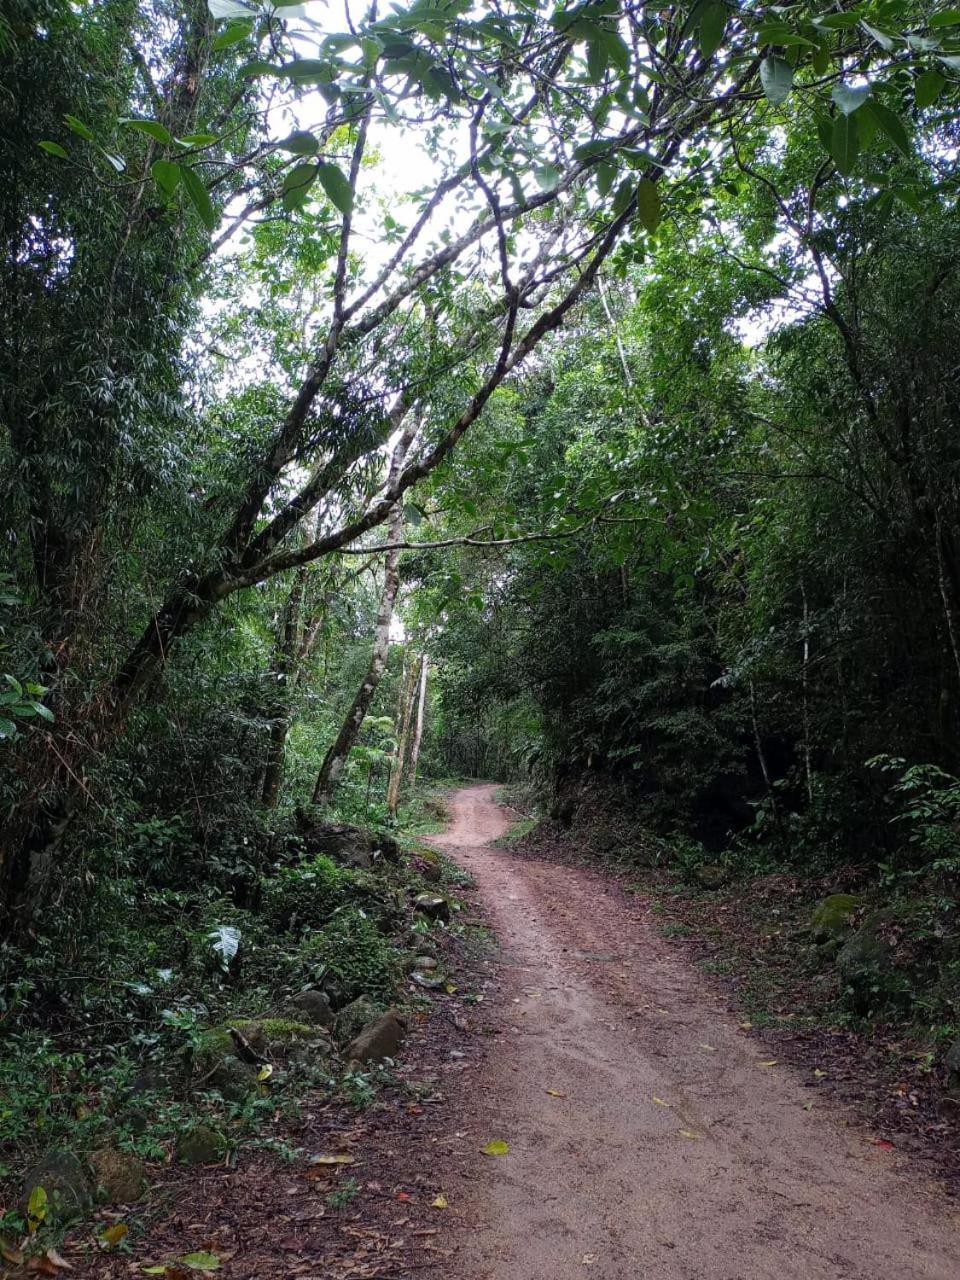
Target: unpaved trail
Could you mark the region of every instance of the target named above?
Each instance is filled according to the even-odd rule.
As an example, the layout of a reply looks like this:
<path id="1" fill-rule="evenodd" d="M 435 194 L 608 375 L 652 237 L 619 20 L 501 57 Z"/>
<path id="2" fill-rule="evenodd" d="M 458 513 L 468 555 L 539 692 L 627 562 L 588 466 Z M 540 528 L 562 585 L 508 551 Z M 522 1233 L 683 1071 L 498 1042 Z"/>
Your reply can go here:
<path id="1" fill-rule="evenodd" d="M 451 1188 L 467 1205 L 473 1230 L 464 1229 L 452 1275 L 459 1280 L 767 1280 L 956 1280 L 960 1275 L 960 1213 L 936 1187 L 920 1183 L 895 1152 L 871 1143 L 869 1134 L 817 1105 L 797 1075 L 765 1059 L 762 1046 L 745 1034 L 698 975 L 654 929 L 641 902 L 632 904 L 600 875 L 520 858 L 487 845 L 509 826 L 490 786 L 475 786 L 454 794 L 454 824 L 434 841 L 473 874 L 502 948 L 504 996 L 499 1041 L 474 1079 L 459 1125 L 472 1136 L 509 1141 L 509 1155 L 482 1159 L 479 1178 Z"/>

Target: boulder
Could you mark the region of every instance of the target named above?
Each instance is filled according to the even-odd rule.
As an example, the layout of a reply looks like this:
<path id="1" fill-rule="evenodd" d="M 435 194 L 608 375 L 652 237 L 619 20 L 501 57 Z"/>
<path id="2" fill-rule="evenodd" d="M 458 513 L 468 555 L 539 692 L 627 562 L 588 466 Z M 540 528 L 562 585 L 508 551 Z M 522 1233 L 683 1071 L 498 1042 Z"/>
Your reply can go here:
<path id="1" fill-rule="evenodd" d="M 814 942 L 818 944 L 829 943 L 845 937 L 850 933 L 853 927 L 853 919 L 860 901 L 854 894 L 836 893 L 828 896 L 819 903 L 814 910 L 811 919 L 811 931 Z"/>
<path id="2" fill-rule="evenodd" d="M 729 878 L 727 869 L 720 864 L 706 863 L 696 867 L 693 873 L 694 879 L 699 886 L 708 890 L 716 890 L 722 887 Z"/>
<path id="3" fill-rule="evenodd" d="M 48 1153 L 25 1172 L 19 1208 L 25 1216 L 30 1198 L 35 1186 L 43 1187 L 47 1198 L 44 1222 L 48 1224 L 64 1223 L 85 1215 L 92 1207 L 92 1192 L 89 1180 L 78 1158 L 69 1151 L 57 1150 Z"/>
<path id="4" fill-rule="evenodd" d="M 344 1053 L 348 1062 L 376 1062 L 395 1057 L 402 1043 L 406 1033 L 406 1023 L 398 1015 L 395 1010 L 390 1010 L 368 1023 L 350 1043 Z"/>
<path id="5" fill-rule="evenodd" d="M 227 1055 L 219 1063 L 204 1084 L 217 1090 L 226 1101 L 241 1102 L 255 1091 L 257 1083 L 257 1066 L 243 1062 L 238 1057 Z"/>
<path id="6" fill-rule="evenodd" d="M 960 1094 L 960 1037 L 948 1047 L 943 1059 L 943 1064 L 945 1072 L 945 1086 L 954 1095 Z"/>
<path id="7" fill-rule="evenodd" d="M 346 1044 L 358 1036 L 362 1029 L 377 1018 L 381 1011 L 367 996 L 361 996 L 344 1007 L 336 1016 L 334 1034 L 339 1043 Z"/>
<path id="8" fill-rule="evenodd" d="M 427 955 L 418 955 L 414 960 L 414 968 L 423 972 L 435 970 L 439 967 L 438 962 L 434 957 Z"/>
<path id="9" fill-rule="evenodd" d="M 451 914 L 449 902 L 444 897 L 427 893 L 423 893 L 416 896 L 413 903 L 414 909 L 430 919 L 449 922 Z"/>
<path id="10" fill-rule="evenodd" d="M 334 1012 L 331 1000 L 326 991 L 322 990 L 311 989 L 302 992 L 291 1001 L 291 1005 L 304 1022 L 316 1026 L 327 1028 L 332 1026 L 334 1021 Z"/>
<path id="11" fill-rule="evenodd" d="M 854 1011 L 864 1017 L 873 1009 L 887 1002 L 895 969 L 894 948 L 885 935 L 885 928 L 893 923 L 893 914 L 882 910 L 871 913 L 864 921 L 860 929 L 844 943 L 836 957 L 836 967 L 842 983 L 849 990 Z"/>
<path id="12" fill-rule="evenodd" d="M 104 1204 L 127 1204 L 135 1202 L 141 1197 L 146 1179 L 146 1171 L 143 1162 L 132 1153 L 111 1148 L 104 1148 L 93 1152 L 89 1159 L 98 1198 Z"/>
<path id="13" fill-rule="evenodd" d="M 393 862 L 399 861 L 400 851 L 398 843 L 394 837 L 384 832 L 372 832 L 350 824 L 338 823 L 320 823 L 306 826 L 303 835 L 304 847 L 309 856 L 324 854 L 343 866 L 354 869 L 369 870 L 378 858 Z"/>
<path id="14" fill-rule="evenodd" d="M 219 1161 L 225 1150 L 225 1143 L 223 1137 L 209 1126 L 199 1125 L 180 1135 L 175 1148 L 176 1159 L 181 1163 L 192 1165 L 210 1164 Z"/>

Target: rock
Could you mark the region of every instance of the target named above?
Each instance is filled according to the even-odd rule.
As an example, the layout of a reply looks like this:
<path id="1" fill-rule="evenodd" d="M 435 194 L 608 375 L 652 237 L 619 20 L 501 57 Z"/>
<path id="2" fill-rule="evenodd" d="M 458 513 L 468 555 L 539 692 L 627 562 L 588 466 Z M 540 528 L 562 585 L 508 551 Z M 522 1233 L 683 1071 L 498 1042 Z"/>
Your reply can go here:
<path id="1" fill-rule="evenodd" d="M 303 834 L 304 847 L 309 856 L 324 854 L 330 857 L 342 866 L 354 869 L 369 870 L 379 858 L 392 862 L 399 861 L 400 851 L 398 843 L 394 837 L 385 832 L 372 832 L 350 824 L 321 823 L 307 826 Z"/>
<path id="2" fill-rule="evenodd" d="M 413 905 L 415 910 L 433 920 L 449 922 L 451 913 L 449 902 L 443 897 L 422 892 L 415 897 Z"/>
<path id="3" fill-rule="evenodd" d="M 871 913 L 864 921 L 860 929 L 847 940 L 837 954 L 836 965 L 841 980 L 849 990 L 855 1012 L 864 1017 L 874 1008 L 886 1003 L 892 992 L 895 967 L 893 947 L 884 935 L 884 928 L 893 923 L 894 918 L 891 912 L 882 910 Z"/>
<path id="4" fill-rule="evenodd" d="M 334 1012 L 331 1000 L 325 991 L 312 989 L 302 992 L 291 1001 L 292 1006 L 301 1016 L 304 1022 L 321 1027 L 331 1027 L 334 1022 Z"/>
<path id="5" fill-rule="evenodd" d="M 943 1064 L 946 1074 L 945 1084 L 947 1089 L 954 1094 L 960 1094 L 960 1037 L 948 1047 L 943 1059 Z"/>
<path id="6" fill-rule="evenodd" d="M 431 956 L 427 955 L 418 955 L 414 961 L 414 967 L 418 970 L 425 972 L 435 970 L 439 967 L 437 960 Z"/>
<path id="7" fill-rule="evenodd" d="M 444 979 L 432 974 L 426 974 L 420 971 L 415 971 L 410 975 L 411 979 L 414 983 L 422 988 L 429 990 L 439 990 L 444 988 L 445 984 Z"/>
<path id="8" fill-rule="evenodd" d="M 334 1012 L 340 1010 L 350 1003 L 351 995 L 342 979 L 332 971 L 326 970 L 318 980 L 317 987 L 327 997 Z"/>
<path id="9" fill-rule="evenodd" d="M 218 1091 L 225 1100 L 233 1102 L 241 1102 L 257 1088 L 257 1066 L 246 1063 L 234 1056 L 224 1056 L 205 1083 Z"/>
<path id="10" fill-rule="evenodd" d="M 146 1171 L 143 1162 L 132 1153 L 111 1148 L 103 1148 L 92 1153 L 89 1159 L 98 1198 L 104 1204 L 127 1204 L 135 1202 L 141 1197 L 146 1177 Z"/>
<path id="11" fill-rule="evenodd" d="M 720 888 L 728 881 L 728 873 L 726 868 L 720 864 L 705 863 L 694 869 L 693 876 L 696 882 L 701 887 L 708 890 L 715 890 Z"/>
<path id="12" fill-rule="evenodd" d="M 367 1024 L 350 1043 L 345 1052 L 347 1061 L 368 1062 L 376 1062 L 395 1057 L 402 1043 L 406 1033 L 406 1024 L 393 1009 L 388 1011 Z"/>
<path id="13" fill-rule="evenodd" d="M 339 1043 L 344 1044 L 354 1040 L 365 1026 L 377 1018 L 381 1011 L 367 996 L 361 996 L 344 1007 L 336 1016 L 334 1034 Z"/>
<path id="14" fill-rule="evenodd" d="M 30 1197 L 35 1187 L 42 1186 L 47 1196 L 46 1216 L 44 1220 L 47 1224 L 64 1223 L 88 1213 L 92 1207 L 92 1193 L 90 1183 L 81 1163 L 74 1154 L 66 1150 L 50 1151 L 28 1170 L 24 1176 L 22 1194 L 19 1206 L 22 1213 L 26 1214 Z"/>
<path id="15" fill-rule="evenodd" d="M 176 1144 L 176 1159 L 181 1163 L 192 1165 L 209 1164 L 218 1161 L 224 1153 L 225 1143 L 221 1135 L 207 1125 L 199 1125 L 180 1135 Z"/>
<path id="16" fill-rule="evenodd" d="M 814 942 L 820 944 L 828 943 L 845 937 L 852 929 L 854 915 L 861 901 L 855 895 L 838 893 L 830 895 L 821 901 L 814 910 L 811 919 L 811 931 Z"/>

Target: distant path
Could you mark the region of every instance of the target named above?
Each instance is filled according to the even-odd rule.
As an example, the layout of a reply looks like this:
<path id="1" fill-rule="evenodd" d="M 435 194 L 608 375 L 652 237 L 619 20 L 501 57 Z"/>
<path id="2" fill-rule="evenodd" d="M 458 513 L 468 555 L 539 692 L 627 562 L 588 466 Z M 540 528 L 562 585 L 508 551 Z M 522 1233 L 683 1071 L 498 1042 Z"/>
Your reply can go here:
<path id="1" fill-rule="evenodd" d="M 450 1276 L 465 1280 L 943 1280 L 960 1278 L 960 1213 L 941 1193 L 908 1177 L 897 1153 L 871 1144 L 870 1135 L 819 1109 L 803 1110 L 816 1094 L 802 1088 L 796 1073 L 764 1062 L 763 1048 L 740 1030 L 697 974 L 602 877 L 585 871 L 523 859 L 487 846 L 510 825 L 488 785 L 455 792 L 451 829 L 433 840 L 474 875 L 503 949 L 504 1003 L 497 1042 L 471 1086 L 459 1127 L 475 1138 L 504 1138 L 511 1146 L 506 1157 L 480 1157 L 480 1174 L 451 1191 L 469 1204 L 476 1229 L 464 1233 Z"/>

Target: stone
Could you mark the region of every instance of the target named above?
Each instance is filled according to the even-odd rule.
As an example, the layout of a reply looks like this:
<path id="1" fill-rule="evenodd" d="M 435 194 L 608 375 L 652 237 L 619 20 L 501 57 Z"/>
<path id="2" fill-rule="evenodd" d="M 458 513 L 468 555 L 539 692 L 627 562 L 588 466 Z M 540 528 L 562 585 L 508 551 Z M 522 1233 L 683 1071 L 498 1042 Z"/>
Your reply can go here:
<path id="1" fill-rule="evenodd" d="M 221 1135 L 207 1125 L 199 1125 L 180 1135 L 176 1144 L 176 1158 L 178 1162 L 190 1165 L 210 1164 L 218 1161 L 224 1153 L 225 1143 Z"/>
<path id="2" fill-rule="evenodd" d="M 71 1152 L 64 1150 L 55 1150 L 46 1154 L 35 1164 L 29 1168 L 24 1176 L 19 1206 L 22 1213 L 26 1214 L 30 1197 L 35 1187 L 42 1186 L 47 1196 L 45 1224 L 64 1223 L 87 1214 L 93 1206 L 92 1191 L 88 1177 L 79 1159 Z"/>
<path id="3" fill-rule="evenodd" d="M 853 917 L 860 904 L 860 900 L 854 895 L 843 893 L 836 893 L 828 896 L 819 903 L 814 910 L 811 919 L 811 931 L 814 942 L 820 944 L 828 943 L 844 937 L 850 933 L 853 927 Z"/>
<path id="4" fill-rule="evenodd" d="M 427 955 L 418 955 L 414 961 L 414 968 L 424 972 L 435 970 L 439 967 L 437 960 L 431 956 Z"/>
<path id="5" fill-rule="evenodd" d="M 361 996 L 345 1006 L 336 1016 L 334 1034 L 339 1043 L 344 1044 L 353 1040 L 363 1028 L 378 1017 L 381 1011 L 367 996 Z"/>
<path id="6" fill-rule="evenodd" d="M 426 893 L 416 895 L 413 904 L 415 910 L 433 920 L 439 920 L 448 923 L 451 915 L 449 902 L 443 897 Z"/>
<path id="7" fill-rule="evenodd" d="M 894 948 L 884 935 L 884 927 L 894 922 L 890 911 L 875 911 L 865 919 L 860 929 L 844 943 L 837 955 L 836 966 L 841 980 L 849 990 L 854 1011 L 862 1016 L 867 1015 L 873 1008 L 886 1002 L 888 993 L 885 989 L 892 986 L 891 980 L 895 971 Z"/>
<path id="8" fill-rule="evenodd" d="M 350 1043 L 344 1053 L 348 1062 L 376 1062 L 395 1057 L 403 1042 L 406 1032 L 406 1022 L 398 1016 L 395 1010 L 389 1010 L 367 1024 Z"/>
<path id="9" fill-rule="evenodd" d="M 257 1088 L 257 1067 L 253 1064 L 245 1063 L 235 1056 L 225 1056 L 218 1064 L 204 1085 L 216 1089 L 226 1101 L 241 1102 Z"/>
<path id="10" fill-rule="evenodd" d="M 132 1153 L 111 1148 L 102 1148 L 92 1153 L 89 1159 L 98 1198 L 103 1204 L 128 1204 L 139 1200 L 143 1192 L 147 1172 L 142 1161 Z"/>
<path id="11" fill-rule="evenodd" d="M 292 1006 L 302 1018 L 305 1023 L 326 1028 L 331 1027 L 334 1022 L 334 1012 L 331 1000 L 326 991 L 311 989 L 300 993 L 291 1002 Z"/>
<path id="12" fill-rule="evenodd" d="M 720 864 L 705 863 L 697 867 L 693 872 L 693 876 L 697 884 L 701 887 L 708 890 L 715 890 L 720 888 L 728 881 L 728 870 Z"/>
<path id="13" fill-rule="evenodd" d="M 412 981 L 417 985 L 426 990 L 439 990 L 444 988 L 446 982 L 442 978 L 434 974 L 427 974 L 415 969 L 410 976 Z"/>
<path id="14" fill-rule="evenodd" d="M 320 823 L 305 826 L 302 839 L 308 856 L 327 855 L 340 865 L 353 869 L 370 870 L 378 859 L 391 862 L 399 862 L 400 848 L 396 839 L 387 832 L 372 832 L 351 824 L 339 823 Z"/>
<path id="15" fill-rule="evenodd" d="M 960 1093 L 960 1037 L 948 1047 L 943 1059 L 943 1064 L 946 1075 L 945 1083 L 948 1090 L 955 1094 Z"/>

